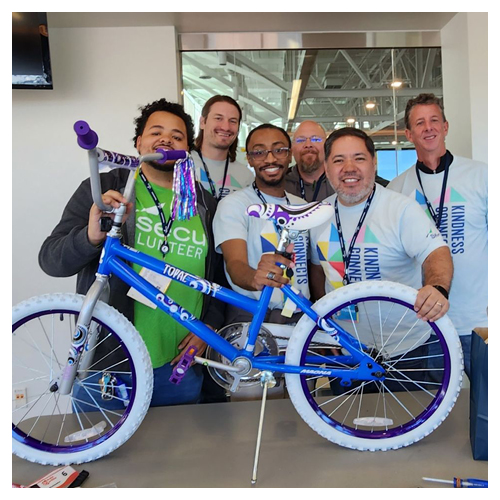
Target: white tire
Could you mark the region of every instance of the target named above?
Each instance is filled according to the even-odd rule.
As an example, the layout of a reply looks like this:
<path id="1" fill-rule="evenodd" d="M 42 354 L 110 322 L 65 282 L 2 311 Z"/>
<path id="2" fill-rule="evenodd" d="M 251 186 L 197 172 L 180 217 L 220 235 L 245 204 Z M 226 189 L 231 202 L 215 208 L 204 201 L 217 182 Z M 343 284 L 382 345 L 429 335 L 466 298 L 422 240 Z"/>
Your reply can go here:
<path id="1" fill-rule="evenodd" d="M 374 394 L 368 394 L 369 383 L 365 382 L 351 388 L 342 388 L 343 394 L 331 386 L 335 381 L 323 385 L 307 375 L 286 374 L 286 382 L 290 397 L 297 411 L 308 425 L 320 435 L 335 443 L 352 449 L 373 451 L 395 449 L 407 446 L 423 438 L 440 425 L 455 404 L 461 386 L 463 370 L 463 360 L 460 340 L 449 318 L 445 316 L 432 325 L 417 319 L 413 309 L 417 291 L 404 285 L 381 281 L 365 281 L 343 287 L 327 295 L 315 304 L 313 308 L 319 315 L 329 317 L 334 310 L 356 303 L 360 321 L 337 321 L 340 325 L 371 348 L 380 349 L 380 356 L 386 356 L 388 378 L 384 383 L 370 382 Z M 301 365 L 306 352 L 325 353 L 324 333 L 315 337 L 316 325 L 305 314 L 297 325 L 289 342 L 286 357 L 286 364 Z M 415 347 L 428 353 L 423 359 L 413 358 L 401 352 L 401 347 L 405 342 L 410 353 Z M 407 333 L 400 333 L 397 325 L 409 323 L 410 314 L 417 325 Z M 433 368 L 429 360 L 446 359 L 447 369 Z M 397 357 L 390 359 L 382 352 L 390 343 L 392 352 L 399 351 Z M 398 368 L 409 363 L 424 363 L 425 368 Z M 431 349 L 441 348 L 441 355 L 432 357 L 429 353 Z M 425 327 L 435 329 L 431 337 L 425 335 Z M 379 311 L 380 319 L 373 322 L 373 314 Z M 383 387 L 391 384 L 394 390 L 390 391 Z M 395 418 L 401 418 L 400 426 L 395 422 Z M 427 377 L 437 377 L 437 381 L 422 382 L 435 379 Z M 404 316 L 403 320 L 393 318 Z M 406 405 L 402 407 L 397 400 Z M 416 338 L 422 339 L 418 344 Z M 421 411 L 420 406 L 427 408 Z"/>
<path id="2" fill-rule="evenodd" d="M 27 403 L 18 408 L 13 400 L 13 454 L 33 462 L 55 465 L 76 464 L 95 460 L 108 454 L 126 442 L 136 430 L 146 415 L 151 400 L 153 385 L 153 373 L 149 355 L 143 340 L 132 324 L 114 308 L 102 302 L 97 302 L 93 315 L 92 327 L 99 331 L 99 344 L 96 353 L 111 343 L 117 346 L 112 354 L 96 354 L 92 366 L 75 383 L 73 392 L 67 397 L 49 390 L 58 372 L 65 366 L 71 344 L 71 330 L 82 306 L 84 297 L 76 294 L 49 294 L 32 298 L 13 307 L 12 317 L 13 331 L 13 389 L 27 386 Z M 124 380 L 120 392 L 115 388 L 108 402 L 102 399 L 98 381 L 102 374 L 109 373 Z M 115 365 L 106 366 L 113 355 L 119 360 Z M 79 439 L 76 431 L 85 431 L 87 439 Z M 106 405 L 120 405 L 120 409 L 108 410 Z M 36 430 L 43 421 L 46 426 L 46 431 Z M 115 335 L 103 335 L 109 328 Z M 81 398 L 88 398 L 90 402 L 85 404 Z M 75 389 L 77 385 L 80 392 L 76 395 Z M 106 368 L 97 368 L 100 364 Z"/>

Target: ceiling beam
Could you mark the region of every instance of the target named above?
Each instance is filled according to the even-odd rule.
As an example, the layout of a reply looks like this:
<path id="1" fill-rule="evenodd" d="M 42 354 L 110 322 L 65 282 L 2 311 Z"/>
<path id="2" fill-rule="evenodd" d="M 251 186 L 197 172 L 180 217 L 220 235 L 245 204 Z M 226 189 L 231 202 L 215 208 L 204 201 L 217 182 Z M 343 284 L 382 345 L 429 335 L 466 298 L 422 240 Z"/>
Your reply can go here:
<path id="1" fill-rule="evenodd" d="M 182 58 L 188 61 L 188 62 L 224 85 L 232 89 L 236 86 L 234 83 L 218 75 L 218 73 L 207 66 L 184 54 Z"/>
<path id="2" fill-rule="evenodd" d="M 391 88 L 383 89 L 375 89 L 336 89 L 314 90 L 305 91 L 303 97 L 304 99 L 311 98 L 349 98 L 372 97 L 392 97 L 393 93 Z M 442 95 L 442 88 L 401 88 L 396 91 L 396 97 L 413 97 L 421 93 L 433 93 L 438 96 Z"/>
<path id="3" fill-rule="evenodd" d="M 260 66 L 256 64 L 245 56 L 240 53 L 236 53 L 235 57 L 241 64 L 249 68 L 254 72 L 265 80 L 272 85 L 283 91 L 287 92 L 291 92 L 291 84 L 283 81 L 273 75 L 269 73 L 266 74 L 264 70 Z"/>
<path id="4" fill-rule="evenodd" d="M 366 86 L 367 88 L 371 88 L 372 86 L 371 82 L 369 80 L 359 67 L 351 57 L 345 50 L 340 50 L 340 52 L 347 61 L 352 68 L 363 82 Z"/>

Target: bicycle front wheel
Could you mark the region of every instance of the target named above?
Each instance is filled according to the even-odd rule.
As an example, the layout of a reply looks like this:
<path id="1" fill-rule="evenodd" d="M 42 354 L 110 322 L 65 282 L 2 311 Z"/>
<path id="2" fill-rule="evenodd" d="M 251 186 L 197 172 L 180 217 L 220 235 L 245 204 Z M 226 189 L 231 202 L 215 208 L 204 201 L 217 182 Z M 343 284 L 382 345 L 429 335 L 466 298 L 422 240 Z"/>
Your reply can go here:
<path id="1" fill-rule="evenodd" d="M 76 294 L 50 294 L 26 300 L 13 308 L 12 367 L 13 394 L 12 417 L 13 453 L 27 460 L 44 464 L 61 465 L 92 461 L 108 454 L 130 438 L 142 421 L 149 407 L 153 385 L 153 374 L 150 358 L 143 340 L 130 322 L 115 309 L 101 302 L 96 304 L 89 330 L 89 337 L 94 339 L 92 346 L 83 352 L 71 394 L 62 396 L 58 391 L 59 380 L 68 358 L 73 353 L 68 352 L 84 297 Z"/>
<path id="2" fill-rule="evenodd" d="M 286 374 L 287 388 L 295 408 L 308 425 L 325 438 L 337 444 L 353 449 L 373 451 L 395 449 L 412 444 L 432 432 L 446 417 L 454 405 L 461 387 L 463 362 L 460 340 L 449 318 L 445 316 L 434 323 L 419 320 L 413 308 L 418 291 L 404 285 L 381 281 L 367 281 L 349 285 L 328 294 L 314 305 L 315 311 L 324 317 L 333 319 L 353 337 L 356 348 L 363 349 L 386 370 L 384 381 L 355 381 L 349 386 L 343 386 L 341 380 L 308 375 Z M 316 369 L 328 367 L 350 371 L 358 366 L 344 358 L 344 365 L 334 362 L 336 351 L 325 333 L 319 332 L 313 321 L 304 315 L 295 328 L 287 349 L 286 364 L 303 365 Z M 341 354 L 348 357 L 349 353 L 344 347 Z"/>

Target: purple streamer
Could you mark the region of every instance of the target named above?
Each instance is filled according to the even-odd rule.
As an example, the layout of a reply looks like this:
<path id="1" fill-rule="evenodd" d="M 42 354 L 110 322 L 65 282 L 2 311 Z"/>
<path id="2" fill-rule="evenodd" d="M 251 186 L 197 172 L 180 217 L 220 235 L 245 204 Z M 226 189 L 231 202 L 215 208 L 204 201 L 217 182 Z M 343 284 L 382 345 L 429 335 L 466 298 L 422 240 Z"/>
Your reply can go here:
<path id="1" fill-rule="evenodd" d="M 171 208 L 172 217 L 177 220 L 188 220 L 197 214 L 196 199 L 196 192 L 194 171 L 195 167 L 192 159 L 189 155 L 186 160 L 180 160 L 176 162 L 174 169 L 173 187 L 174 193 Z"/>

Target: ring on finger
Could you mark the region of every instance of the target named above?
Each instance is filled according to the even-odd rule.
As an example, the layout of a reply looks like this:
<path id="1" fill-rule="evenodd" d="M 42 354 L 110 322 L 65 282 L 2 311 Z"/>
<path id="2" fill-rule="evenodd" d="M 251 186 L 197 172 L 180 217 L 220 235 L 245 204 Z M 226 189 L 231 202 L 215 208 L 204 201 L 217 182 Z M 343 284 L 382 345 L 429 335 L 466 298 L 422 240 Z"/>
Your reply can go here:
<path id="1" fill-rule="evenodd" d="M 276 276 L 274 272 L 268 272 L 266 276 L 266 278 L 270 280 L 274 280 L 275 276 Z"/>

